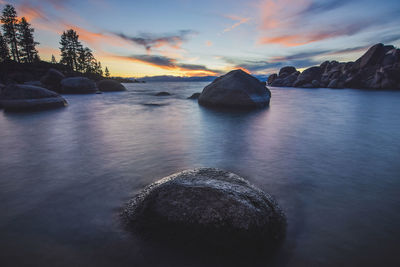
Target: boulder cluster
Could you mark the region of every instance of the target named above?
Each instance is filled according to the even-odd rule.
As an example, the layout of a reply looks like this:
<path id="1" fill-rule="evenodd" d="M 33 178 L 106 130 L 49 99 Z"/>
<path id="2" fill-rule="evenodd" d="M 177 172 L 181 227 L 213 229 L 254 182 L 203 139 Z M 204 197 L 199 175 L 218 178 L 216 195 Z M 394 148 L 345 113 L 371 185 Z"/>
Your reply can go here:
<path id="1" fill-rule="evenodd" d="M 90 94 L 100 92 L 106 92 L 125 91 L 126 89 L 123 85 L 116 81 L 112 80 L 105 80 L 97 82 L 97 83 L 85 77 L 65 77 L 65 75 L 56 69 L 49 69 L 45 75 L 38 81 L 29 81 L 22 84 L 18 84 L 0 85 L 0 107 L 3 107 L 7 111 L 27 111 L 63 107 L 67 106 L 67 101 L 58 94 Z"/>
<path id="2" fill-rule="evenodd" d="M 384 45 L 380 43 L 373 46 L 362 56 L 354 62 L 349 62 L 325 61 L 319 66 L 312 67 L 305 70 L 301 73 L 291 66 L 282 68 L 279 73 L 270 75 L 267 82 L 268 85 L 274 87 L 290 87 L 313 88 L 348 88 L 371 89 L 400 89 L 400 50 L 390 45 Z"/>

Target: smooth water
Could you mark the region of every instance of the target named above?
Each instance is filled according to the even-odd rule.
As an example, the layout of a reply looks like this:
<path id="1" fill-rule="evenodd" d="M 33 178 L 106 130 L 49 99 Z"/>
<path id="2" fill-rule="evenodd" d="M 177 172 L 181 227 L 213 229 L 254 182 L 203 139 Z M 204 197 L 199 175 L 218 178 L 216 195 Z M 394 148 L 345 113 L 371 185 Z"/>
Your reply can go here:
<path id="1" fill-rule="evenodd" d="M 127 85 L 128 92 L 65 96 L 70 104 L 67 108 L 27 114 L 0 113 L 0 266 L 198 266 L 212 264 L 207 254 L 197 258 L 179 252 L 173 253 L 164 247 L 146 243 L 122 230 L 118 215 L 120 207 L 135 193 L 146 185 L 167 175 L 184 169 L 198 167 L 218 167 L 241 175 L 276 198 L 288 216 L 288 230 L 286 240 L 272 265 L 277 266 L 400 266 L 400 92 L 388 92 L 353 90 L 303 89 L 273 88 L 271 104 L 268 109 L 251 112 L 231 112 L 211 110 L 198 106 L 196 101 L 185 99 L 193 93 L 201 91 L 206 83 L 149 83 Z M 167 91 L 173 94 L 170 98 L 153 96 L 158 91 Z"/>

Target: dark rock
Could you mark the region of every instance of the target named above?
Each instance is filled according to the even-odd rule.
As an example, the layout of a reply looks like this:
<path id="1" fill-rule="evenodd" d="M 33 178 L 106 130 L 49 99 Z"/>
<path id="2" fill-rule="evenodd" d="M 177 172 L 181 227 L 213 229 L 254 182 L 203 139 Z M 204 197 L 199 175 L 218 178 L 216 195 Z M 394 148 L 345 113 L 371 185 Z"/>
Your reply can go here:
<path id="1" fill-rule="evenodd" d="M 380 43 L 373 46 L 361 57 L 357 60 L 353 66 L 352 70 L 357 70 L 362 69 L 368 66 L 374 66 L 379 64 L 382 60 L 385 54 L 385 49 L 384 44 Z"/>
<path id="2" fill-rule="evenodd" d="M 193 94 L 189 97 L 186 99 L 198 99 L 199 98 L 201 93 L 195 93 Z"/>
<path id="3" fill-rule="evenodd" d="M 335 80 L 330 81 L 327 87 L 330 88 L 334 88 L 332 89 L 337 88 L 338 88 L 338 86 L 339 80 L 337 79 L 333 79 Z"/>
<path id="4" fill-rule="evenodd" d="M 267 82 L 268 85 L 271 85 L 273 82 L 278 76 L 275 72 L 274 74 L 269 75 Z"/>
<path id="5" fill-rule="evenodd" d="M 156 93 L 155 96 L 168 96 L 172 95 L 168 92 L 158 92 L 160 93 Z"/>
<path id="6" fill-rule="evenodd" d="M 69 78 L 66 78 L 61 81 L 61 89 L 62 93 L 69 94 L 87 94 L 96 93 L 97 89 L 95 82 L 87 78 L 83 77 L 73 77 Z"/>
<path id="7" fill-rule="evenodd" d="M 112 80 L 101 80 L 103 81 L 99 81 L 97 84 L 98 89 L 103 92 L 113 92 L 122 91 L 126 91 L 126 88 L 120 83 L 116 81 Z"/>
<path id="8" fill-rule="evenodd" d="M 44 86 L 46 88 L 53 91 L 57 92 L 61 92 L 61 81 L 66 77 L 60 71 L 50 68 L 47 72 L 41 79 L 40 81 Z"/>
<path id="9" fill-rule="evenodd" d="M 40 87 L 44 87 L 44 85 L 39 81 L 28 81 L 30 82 L 25 82 L 24 85 L 31 85 Z"/>
<path id="10" fill-rule="evenodd" d="M 122 213 L 122 217 L 128 229 L 140 234 L 157 240 L 165 238 L 179 240 L 189 240 L 194 243 L 217 244 L 226 247 L 230 247 L 234 245 L 247 246 L 262 245 L 275 246 L 284 238 L 286 225 L 284 215 L 273 198 L 259 189 L 253 186 L 247 181 L 235 174 L 212 168 L 199 168 L 201 169 L 188 170 L 168 176 L 148 186 L 127 203 Z"/>
<path id="11" fill-rule="evenodd" d="M 271 95 L 270 91 L 257 79 L 254 77 L 241 70 L 235 70 L 217 78 L 210 84 L 204 88 L 198 100 L 200 105 L 206 106 L 228 108 L 240 108 L 247 109 L 264 107 L 268 105 L 270 101 Z"/>
<path id="12" fill-rule="evenodd" d="M 271 85 L 271 86 L 276 87 L 292 87 L 294 83 L 297 79 L 297 78 L 300 73 L 297 71 L 293 73 L 282 79 L 280 75 Z"/>
<path id="13" fill-rule="evenodd" d="M 320 86 L 320 82 L 316 80 L 313 80 L 311 84 L 312 84 L 314 88 L 319 88 Z"/>
<path id="14" fill-rule="evenodd" d="M 44 88 L 39 87 L 30 85 L 19 85 L 15 84 L 6 86 L 1 92 L 0 97 L 0 105 L 7 111 L 24 111 L 39 110 L 55 108 L 61 107 L 65 107 L 67 103 L 65 99 L 56 93 L 51 91 Z"/>
<path id="15" fill-rule="evenodd" d="M 288 76 L 289 75 L 297 71 L 295 67 L 291 66 L 287 66 L 282 68 L 281 68 L 279 72 L 279 76 L 282 76 L 285 72 Z"/>
<path id="16" fill-rule="evenodd" d="M 295 83 L 294 84 L 295 87 L 300 87 L 306 84 L 310 83 L 314 80 L 320 81 L 322 74 L 321 68 L 319 67 L 312 67 L 303 71 L 298 77 Z"/>

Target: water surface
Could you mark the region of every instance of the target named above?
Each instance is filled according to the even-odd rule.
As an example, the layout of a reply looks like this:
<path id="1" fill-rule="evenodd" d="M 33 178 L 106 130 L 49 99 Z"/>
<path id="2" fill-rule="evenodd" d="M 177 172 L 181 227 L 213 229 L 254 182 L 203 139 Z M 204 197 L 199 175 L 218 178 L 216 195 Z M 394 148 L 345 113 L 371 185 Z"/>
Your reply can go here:
<path id="1" fill-rule="evenodd" d="M 400 235 L 400 92 L 382 92 L 376 91 L 282 88 L 273 88 L 270 108 L 252 112 L 226 112 L 207 109 L 186 98 L 195 92 L 200 92 L 206 83 L 188 83 L 162 83 L 128 84 L 128 92 L 106 93 L 99 95 L 67 95 L 69 106 L 64 109 L 25 114 L 0 113 L 0 266 L 199 266 L 213 262 L 205 254 L 200 262 L 183 253 L 172 254 L 164 247 L 146 243 L 124 231 L 119 223 L 118 210 L 127 199 L 146 185 L 167 175 L 184 169 L 198 167 L 219 167 L 241 175 L 276 198 L 288 216 L 288 230 L 287 239 L 272 266 L 395 266 L 400 264 L 398 256 Z M 173 96 L 165 97 L 153 96 L 160 91 L 169 91 Z"/>

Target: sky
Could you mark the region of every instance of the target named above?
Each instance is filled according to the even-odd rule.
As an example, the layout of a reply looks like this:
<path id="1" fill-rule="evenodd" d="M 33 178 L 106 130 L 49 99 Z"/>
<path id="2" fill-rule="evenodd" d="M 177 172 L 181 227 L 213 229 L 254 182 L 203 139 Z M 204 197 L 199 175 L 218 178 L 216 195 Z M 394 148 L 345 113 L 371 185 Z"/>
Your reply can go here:
<path id="1" fill-rule="evenodd" d="M 400 0 L 203 0 L 199 1 L 185 0 L 146 1 L 112 0 L 0 0 L 0 8 L 8 3 L 15 7 L 19 17 L 25 16 L 35 29 L 35 39 L 40 43 L 37 47 L 43 60 L 50 60 L 52 54 L 60 60 L 59 43 L 61 33 L 69 28 L 76 30 L 82 43 L 92 49 L 96 58 L 101 62 L 103 67 L 107 66 L 113 76 L 132 77 L 155 76 L 160 75 L 193 76 L 219 75 L 234 69 L 240 68 L 253 74 L 267 74 L 275 72 L 284 66 L 291 65 L 301 69 L 319 64 L 326 60 L 353 61 L 359 57 L 371 46 L 377 43 L 391 44 L 400 47 Z"/>

